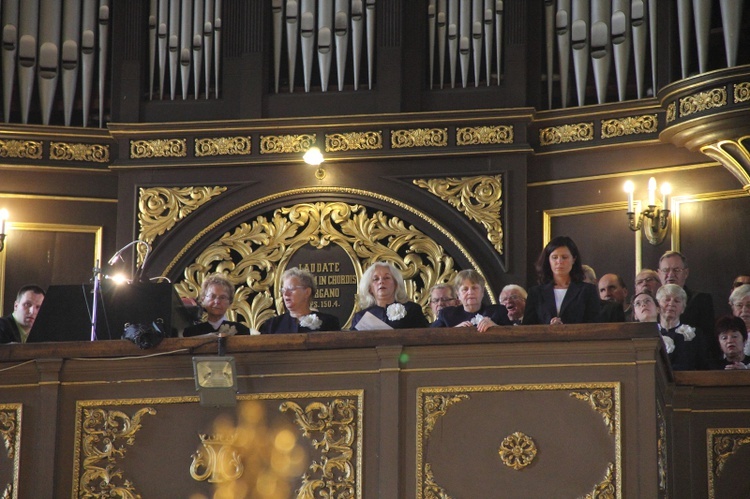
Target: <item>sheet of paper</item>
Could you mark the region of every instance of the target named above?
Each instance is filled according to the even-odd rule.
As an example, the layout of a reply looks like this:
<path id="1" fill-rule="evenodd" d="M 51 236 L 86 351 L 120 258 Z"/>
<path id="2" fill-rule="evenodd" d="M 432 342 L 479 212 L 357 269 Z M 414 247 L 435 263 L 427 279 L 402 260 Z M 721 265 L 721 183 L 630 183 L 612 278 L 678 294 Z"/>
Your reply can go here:
<path id="1" fill-rule="evenodd" d="M 393 329 L 393 328 L 369 312 L 366 312 L 360 320 L 355 327 L 355 329 L 361 331 L 372 330 L 376 330 Z"/>

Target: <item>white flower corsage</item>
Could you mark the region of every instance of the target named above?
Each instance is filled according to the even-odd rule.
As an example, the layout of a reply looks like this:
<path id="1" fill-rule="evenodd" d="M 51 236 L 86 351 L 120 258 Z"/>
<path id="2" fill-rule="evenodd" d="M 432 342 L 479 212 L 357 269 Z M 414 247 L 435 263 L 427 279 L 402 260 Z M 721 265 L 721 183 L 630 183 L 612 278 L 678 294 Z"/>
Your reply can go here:
<path id="1" fill-rule="evenodd" d="M 682 325 L 677 328 L 675 332 L 680 334 L 684 336 L 685 341 L 690 341 L 695 338 L 696 334 L 695 332 L 695 328 L 687 325 Z"/>
<path id="2" fill-rule="evenodd" d="M 474 316 L 470 321 L 472 325 L 477 326 L 484 318 L 485 317 L 480 314 L 478 314 Z"/>
<path id="3" fill-rule="evenodd" d="M 320 328 L 322 324 L 322 320 L 315 314 L 311 313 L 300 318 L 299 322 L 300 326 L 307 328 L 311 330 L 316 330 Z"/>
<path id="4" fill-rule="evenodd" d="M 667 353 L 667 354 L 671 354 L 675 349 L 675 345 L 673 339 L 667 336 L 662 336 L 662 339 L 664 343 Z"/>
<path id="5" fill-rule="evenodd" d="M 237 330 L 235 326 L 228 324 L 223 324 L 218 328 L 217 333 L 220 336 L 230 336 L 235 335 L 237 334 Z"/>
<path id="6" fill-rule="evenodd" d="M 396 321 L 402 319 L 406 316 L 406 309 L 403 304 L 399 303 L 393 303 L 387 307 L 386 311 L 388 320 L 392 321 Z"/>

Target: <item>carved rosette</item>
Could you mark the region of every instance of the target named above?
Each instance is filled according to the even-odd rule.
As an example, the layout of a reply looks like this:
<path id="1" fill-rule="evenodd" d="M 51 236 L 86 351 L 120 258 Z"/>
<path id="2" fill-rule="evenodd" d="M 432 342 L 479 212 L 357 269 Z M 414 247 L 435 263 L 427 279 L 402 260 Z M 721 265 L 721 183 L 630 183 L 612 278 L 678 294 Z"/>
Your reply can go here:
<path id="1" fill-rule="evenodd" d="M 733 84 L 734 103 L 739 103 L 746 102 L 750 100 L 750 82 L 741 82 L 743 83 Z"/>
<path id="2" fill-rule="evenodd" d="M 395 130 L 391 131 L 391 148 L 395 149 L 402 148 L 427 147 L 447 147 L 447 128 L 434 128 L 430 129 L 424 128 L 410 129 Z"/>
<path id="3" fill-rule="evenodd" d="M 717 88 L 685 97 L 679 99 L 679 114 L 681 118 L 703 111 L 724 106 L 727 104 L 727 93 L 725 88 Z"/>
<path id="4" fill-rule="evenodd" d="M 462 127 L 458 127 L 456 131 L 456 142 L 458 146 L 494 144 L 512 144 L 514 140 L 514 130 L 512 125 L 498 125 L 496 126 Z"/>
<path id="5" fill-rule="evenodd" d="M 260 154 L 300 153 L 307 151 L 311 147 L 315 145 L 316 141 L 316 134 L 301 134 L 297 135 L 278 135 L 260 136 Z"/>
<path id="6" fill-rule="evenodd" d="M 326 134 L 325 141 L 325 152 L 341 152 L 355 150 L 377 150 L 383 148 L 382 137 L 382 131 L 367 131 L 363 132 L 334 133 Z"/>
<path id="7" fill-rule="evenodd" d="M 603 120 L 601 122 L 601 138 L 604 139 L 619 137 L 629 135 L 645 134 L 656 133 L 658 125 L 658 116 L 654 114 L 652 115 L 632 116 L 628 117 Z"/>
<path id="8" fill-rule="evenodd" d="M 543 128 L 539 130 L 539 140 L 541 146 L 548 146 L 567 143 L 589 141 L 593 140 L 594 136 L 594 127 L 592 122 L 586 123 L 569 124 L 558 126 Z"/>
<path id="9" fill-rule="evenodd" d="M 123 471 L 117 468 L 117 459 L 124 457 L 127 449 L 125 445 L 132 446 L 135 442 L 135 435 L 141 428 L 141 420 L 144 415 L 156 415 L 156 409 L 148 407 L 139 410 L 131 417 L 120 411 L 97 408 L 83 409 L 83 419 L 80 430 L 81 448 L 83 452 L 83 459 L 80 477 L 74 477 L 78 482 L 74 490 L 76 497 L 119 497 L 123 499 L 135 499 L 140 497 L 130 480 L 123 478 Z"/>
<path id="10" fill-rule="evenodd" d="M 109 146 L 100 144 L 67 143 L 61 142 L 50 142 L 50 159 L 64 161 L 83 161 L 101 163 L 105 163 L 109 162 Z"/>
<path id="11" fill-rule="evenodd" d="M 247 155 L 251 154 L 251 136 L 238 136 L 236 137 L 202 138 L 196 138 L 194 142 L 195 152 L 195 157 L 221 156 L 224 155 Z"/>
<path id="12" fill-rule="evenodd" d="M 498 452 L 503 463 L 507 466 L 517 471 L 523 469 L 533 461 L 537 453 L 536 445 L 531 437 L 521 432 L 515 432 L 503 439 Z"/>
<path id="13" fill-rule="evenodd" d="M 330 497 L 354 497 L 357 489 L 355 467 L 353 463 L 354 449 L 357 432 L 357 402 L 352 399 L 336 399 L 327 403 L 319 402 L 311 402 L 303 408 L 297 403 L 290 401 L 283 402 L 279 408 L 280 412 L 293 412 L 295 422 L 302 431 L 303 435 L 311 440 L 315 448 L 321 451 L 320 461 L 314 460 L 302 478 L 302 482 L 297 494 L 297 498 Z"/>
<path id="14" fill-rule="evenodd" d="M 503 254 L 504 239 L 501 216 L 502 200 L 502 177 L 498 175 L 457 178 L 433 179 L 427 180 L 417 179 L 413 181 L 415 185 L 425 189 L 439 197 L 464 214 L 472 221 L 480 223 L 487 233 L 487 238 L 498 253 Z"/>
<path id="15" fill-rule="evenodd" d="M 136 159 L 183 157 L 187 157 L 186 139 L 156 139 L 154 140 L 130 140 L 130 159 Z"/>
<path id="16" fill-rule="evenodd" d="M 575 391 L 570 394 L 571 397 L 588 402 L 591 407 L 602 416 L 605 424 L 608 428 L 610 434 L 614 434 L 616 426 L 619 427 L 619 422 L 617 415 L 615 404 L 615 394 L 613 389 L 597 389 L 595 390 Z"/>
<path id="17" fill-rule="evenodd" d="M 413 226 L 408 226 L 399 218 L 387 215 L 381 211 L 369 212 L 365 207 L 338 202 L 329 203 L 318 202 L 299 204 L 275 210 L 269 217 L 260 216 L 225 233 L 202 252 L 194 262 L 186 267 L 183 280 L 175 286 L 179 294 L 186 297 L 197 297 L 203 279 L 212 272 L 221 271 L 236 287 L 235 299 L 229 314 L 232 321 L 237 313 L 244 317 L 249 327 L 258 329 L 263 322 L 275 314 L 274 302 L 269 291 L 273 287 L 277 268 L 283 268 L 297 250 L 308 244 L 320 249 L 332 244 L 340 246 L 353 260 L 358 279 L 361 275 L 361 269 L 376 261 L 384 260 L 392 263 L 402 272 L 407 284 L 407 295 L 426 309 L 428 305 L 429 289 L 437 283 L 449 281 L 455 274 L 453 258 L 445 254 L 444 248 Z"/>
<path id="18" fill-rule="evenodd" d="M 0 140 L 0 157 L 7 158 L 34 159 L 41 159 L 42 157 L 43 141 L 24 140 L 8 139 L 6 140 Z"/>

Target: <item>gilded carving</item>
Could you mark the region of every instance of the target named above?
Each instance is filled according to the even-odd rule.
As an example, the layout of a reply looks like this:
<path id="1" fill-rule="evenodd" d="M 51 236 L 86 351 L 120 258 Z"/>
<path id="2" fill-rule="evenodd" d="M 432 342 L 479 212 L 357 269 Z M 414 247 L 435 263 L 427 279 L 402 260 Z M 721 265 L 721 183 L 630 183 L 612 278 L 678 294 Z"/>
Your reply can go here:
<path id="1" fill-rule="evenodd" d="M 260 154 L 296 153 L 304 152 L 316 144 L 316 134 L 301 134 L 297 135 L 278 135 L 260 136 Z"/>
<path id="2" fill-rule="evenodd" d="M 109 146 L 100 144 L 69 143 L 59 142 L 50 142 L 50 160 L 73 161 L 84 161 L 102 163 L 106 163 L 110 161 L 109 152 Z"/>
<path id="3" fill-rule="evenodd" d="M 190 476 L 197 481 L 207 481 L 213 483 L 224 483 L 239 479 L 243 475 L 244 468 L 239 451 L 235 446 L 237 439 L 237 432 L 229 435 L 199 435 L 203 448 L 196 451 L 191 457 L 193 458 L 190 468 Z"/>
<path id="4" fill-rule="evenodd" d="M 6 140 L 0 140 L 0 157 L 7 158 L 36 159 L 41 159 L 42 155 L 43 141 L 24 140 L 8 139 Z"/>
<path id="5" fill-rule="evenodd" d="M 462 127 L 458 127 L 456 131 L 456 142 L 458 146 L 485 144 L 512 144 L 514 140 L 514 130 L 512 125 L 498 125 L 496 126 Z"/>
<path id="6" fill-rule="evenodd" d="M 383 148 L 382 137 L 382 131 L 367 131 L 363 132 L 334 133 L 326 134 L 325 143 L 325 152 L 339 152 L 355 150 L 375 150 Z"/>
<path id="7" fill-rule="evenodd" d="M 584 499 L 613 499 L 617 497 L 617 489 L 614 480 L 614 464 L 609 462 L 604 479 L 600 483 L 595 486 L 593 491 L 585 496 Z"/>
<path id="8" fill-rule="evenodd" d="M 2 439 L 6 449 L 8 458 L 13 459 L 16 453 L 16 445 L 18 436 L 17 427 L 17 416 L 16 411 L 10 411 L 2 410 L 0 413 L 0 436 Z"/>
<path id="9" fill-rule="evenodd" d="M 315 448 L 321 450 L 321 462 L 314 461 L 302 478 L 302 483 L 297 493 L 297 498 L 330 497 L 355 497 L 356 484 L 355 475 L 355 468 L 352 462 L 357 431 L 356 410 L 355 399 L 336 399 L 327 403 L 311 402 L 303 408 L 295 402 L 289 401 L 283 402 L 278 409 L 282 412 L 291 411 L 294 415 L 295 421 L 302 431 L 303 436 L 311 439 Z"/>
<path id="10" fill-rule="evenodd" d="M 619 422 L 616 417 L 615 409 L 614 394 L 614 390 L 596 389 L 597 390 L 576 391 L 571 393 L 570 396 L 580 400 L 587 401 L 591 407 L 601 415 L 611 435 L 615 432 L 615 425 L 619 426 Z"/>
<path id="11" fill-rule="evenodd" d="M 667 435 L 666 422 L 660 405 L 657 405 L 657 428 L 658 432 L 657 445 L 658 482 L 660 491 L 665 492 L 667 489 L 667 481 L 668 475 L 667 468 Z"/>
<path id="12" fill-rule="evenodd" d="M 2 437 L 8 459 L 12 462 L 12 482 L 6 484 L 2 492 L 2 498 L 15 498 L 19 497 L 18 490 L 20 471 L 21 427 L 22 425 L 22 404 L 0 404 L 0 437 Z"/>
<path id="13" fill-rule="evenodd" d="M 442 487 L 435 483 L 433 474 L 430 463 L 425 463 L 425 470 L 424 493 L 424 499 L 451 499 L 451 496 L 448 495 Z"/>
<path id="14" fill-rule="evenodd" d="M 713 474 L 716 478 L 720 476 L 728 459 L 738 451 L 740 447 L 750 443 L 750 429 L 746 428 L 733 428 L 729 429 L 709 429 L 709 462 L 711 463 Z"/>
<path id="15" fill-rule="evenodd" d="M 594 136 L 594 129 L 593 122 L 586 123 L 568 124 L 559 126 L 543 128 L 539 130 L 539 140 L 541 146 L 548 146 L 566 143 L 588 141 L 593 140 Z"/>
<path id="16" fill-rule="evenodd" d="M 503 463 L 507 466 L 517 471 L 521 470 L 530 464 L 536 456 L 537 450 L 535 443 L 532 438 L 521 432 L 515 432 L 503 439 L 498 452 Z"/>
<path id="17" fill-rule="evenodd" d="M 504 238 L 500 211 L 502 207 L 502 176 L 485 176 L 423 180 L 419 179 L 413 180 L 414 184 L 425 189 L 439 197 L 464 214 L 471 220 L 482 224 L 487 233 L 487 237 L 498 253 L 502 254 Z"/>
<path id="18" fill-rule="evenodd" d="M 676 118 L 676 104 L 675 102 L 671 102 L 667 107 L 666 112 L 666 122 L 669 123 L 673 122 Z"/>
<path id="19" fill-rule="evenodd" d="M 156 415 L 156 409 L 148 407 L 140 409 L 131 417 L 123 412 L 115 410 L 106 410 L 99 408 L 83 409 L 83 419 L 80 431 L 81 445 L 83 452 L 82 472 L 78 480 L 78 497 L 119 497 L 125 499 L 134 499 L 139 498 L 131 481 L 123 478 L 123 472 L 116 467 L 117 458 L 123 457 L 126 451 L 125 444 L 132 446 L 135 442 L 135 435 L 141 428 L 141 418 L 146 415 Z"/>
<path id="20" fill-rule="evenodd" d="M 194 142 L 195 152 L 196 157 L 218 156 L 227 155 L 247 155 L 251 154 L 251 136 L 237 136 L 235 137 L 203 138 L 196 138 Z"/>
<path id="21" fill-rule="evenodd" d="M 695 113 L 727 105 L 727 93 L 725 88 L 716 88 L 711 90 L 684 97 L 679 99 L 679 113 L 681 118 L 691 115 Z"/>
<path id="22" fill-rule="evenodd" d="M 464 394 L 450 395 L 438 394 L 434 395 L 426 396 L 424 402 L 424 438 L 428 439 L 437 421 L 440 417 L 444 416 L 448 408 L 457 403 L 464 400 L 468 400 L 469 396 Z"/>
<path id="23" fill-rule="evenodd" d="M 163 187 L 139 188 L 138 218 L 139 228 L 139 239 L 151 243 L 159 236 L 164 234 L 191 213 L 217 196 L 227 190 L 227 187 L 177 187 L 173 188 Z M 144 255 L 139 245 L 139 263 L 141 263 Z"/>
<path id="24" fill-rule="evenodd" d="M 229 313 L 230 319 L 240 313 L 251 328 L 258 329 L 263 322 L 274 315 L 273 302 L 270 292 L 275 281 L 277 269 L 283 268 L 297 250 L 308 244 L 320 249 L 332 244 L 340 246 L 353 260 L 358 279 L 364 267 L 377 260 L 389 260 L 402 271 L 407 285 L 407 295 L 424 307 L 428 307 L 428 290 L 436 283 L 449 281 L 455 274 L 453 259 L 445 253 L 442 247 L 413 226 L 407 226 L 401 219 L 387 215 L 380 211 L 371 214 L 365 207 L 338 202 L 301 203 L 275 210 L 270 218 L 259 216 L 253 221 L 241 224 L 212 243 L 185 270 L 184 279 L 175 286 L 181 296 L 197 297 L 200 285 L 206 275 L 218 270 L 224 272 L 227 278 L 237 286 L 234 303 Z"/>
<path id="25" fill-rule="evenodd" d="M 609 119 L 601 121 L 601 138 L 605 139 L 630 135 L 656 133 L 658 125 L 658 116 L 654 114 L 652 115 L 632 116 L 621 118 Z"/>
<path id="26" fill-rule="evenodd" d="M 186 139 L 156 139 L 152 140 L 130 140 L 130 159 L 158 158 L 181 157 L 187 157 Z"/>
<path id="27" fill-rule="evenodd" d="M 430 129 L 424 128 L 410 129 L 395 130 L 391 131 L 391 148 L 395 149 L 400 148 L 427 147 L 447 147 L 447 128 L 434 128 Z"/>
<path id="28" fill-rule="evenodd" d="M 743 82 L 739 83 L 733 85 L 734 103 L 741 103 L 750 100 L 750 82 Z"/>

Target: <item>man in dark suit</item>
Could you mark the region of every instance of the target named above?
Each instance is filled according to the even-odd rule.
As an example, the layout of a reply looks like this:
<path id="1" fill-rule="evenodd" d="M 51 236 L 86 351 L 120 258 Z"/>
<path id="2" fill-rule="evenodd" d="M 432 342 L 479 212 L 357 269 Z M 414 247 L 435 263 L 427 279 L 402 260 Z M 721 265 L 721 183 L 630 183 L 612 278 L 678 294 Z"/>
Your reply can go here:
<path id="1" fill-rule="evenodd" d="M 29 335 L 45 296 L 44 290 L 38 286 L 34 285 L 25 285 L 18 291 L 14 306 L 13 313 L 7 316 L 0 318 L 0 343 L 25 343 Z"/>
<path id="2" fill-rule="evenodd" d="M 600 298 L 602 301 L 600 309 L 600 322 L 625 322 L 630 315 L 630 321 L 632 321 L 632 311 L 629 301 L 627 300 L 628 290 L 624 282 L 620 276 L 610 273 L 602 276 L 598 282 L 598 287 Z"/>

